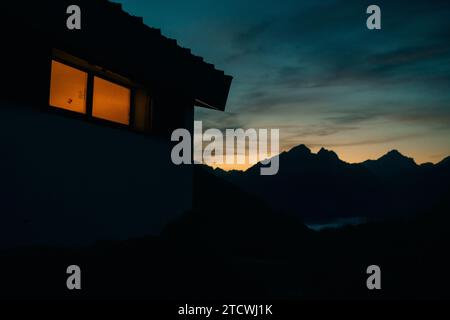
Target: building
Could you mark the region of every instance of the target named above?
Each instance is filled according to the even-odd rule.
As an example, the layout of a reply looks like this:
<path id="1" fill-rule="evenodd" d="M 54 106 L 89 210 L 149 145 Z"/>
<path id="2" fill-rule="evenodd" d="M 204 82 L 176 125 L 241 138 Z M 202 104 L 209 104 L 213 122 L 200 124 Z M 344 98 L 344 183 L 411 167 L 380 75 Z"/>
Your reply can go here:
<path id="1" fill-rule="evenodd" d="M 122 10 L 121 5 L 104 0 L 52 1 L 46 0 L 24 4 L 20 2 L 2 4 L 1 23 L 3 33 L 1 59 L 3 63 L 2 78 L 0 146 L 1 153 L 0 212 L 2 222 L 0 228 L 0 242 L 3 246 L 53 243 L 60 244 L 78 244 L 99 240 L 122 239 L 159 233 L 167 224 L 182 213 L 190 210 L 192 203 L 192 167 L 173 165 L 170 159 L 170 135 L 175 128 L 193 129 L 194 106 L 224 111 L 232 79 L 172 40 L 162 36 L 160 30 L 146 26 L 141 18 L 132 16 Z M 67 7 L 75 4 L 81 8 L 81 30 L 67 29 Z"/>

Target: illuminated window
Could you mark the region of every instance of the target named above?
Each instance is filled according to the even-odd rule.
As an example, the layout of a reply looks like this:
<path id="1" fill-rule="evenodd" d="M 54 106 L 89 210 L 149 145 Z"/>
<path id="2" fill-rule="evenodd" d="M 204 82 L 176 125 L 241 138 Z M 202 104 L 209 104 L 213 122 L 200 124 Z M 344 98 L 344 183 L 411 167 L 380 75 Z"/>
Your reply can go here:
<path id="1" fill-rule="evenodd" d="M 84 72 L 53 60 L 52 62 L 50 94 L 50 105 L 59 108 L 81 113 L 86 113 L 86 97 L 88 74 Z"/>
<path id="2" fill-rule="evenodd" d="M 130 89 L 124 87 L 98 77 L 94 77 L 93 106 L 92 113 L 93 117 L 107 120 L 127 125 L 129 124 L 130 114 Z"/>

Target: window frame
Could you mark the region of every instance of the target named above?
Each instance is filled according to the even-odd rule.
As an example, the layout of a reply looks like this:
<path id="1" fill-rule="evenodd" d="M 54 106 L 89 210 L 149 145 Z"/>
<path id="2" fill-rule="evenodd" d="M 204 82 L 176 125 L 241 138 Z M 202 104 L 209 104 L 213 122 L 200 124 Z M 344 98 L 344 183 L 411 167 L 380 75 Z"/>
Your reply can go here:
<path id="1" fill-rule="evenodd" d="M 50 60 L 50 80 L 52 75 L 52 61 L 58 62 L 82 72 L 87 73 L 86 104 L 86 113 L 81 113 L 50 105 L 50 99 L 48 99 L 48 110 L 53 113 L 59 114 L 85 120 L 96 123 L 106 125 L 110 127 L 133 130 L 134 126 L 135 107 L 134 103 L 136 91 L 136 87 L 132 85 L 119 80 L 113 77 L 109 77 L 101 72 L 96 71 L 91 68 L 76 63 L 60 57 L 57 55 L 53 54 Z M 105 119 L 94 117 L 92 113 L 93 109 L 94 81 L 94 76 L 130 90 L 130 100 L 129 123 L 125 124 Z M 51 95 L 51 88 L 49 83 L 49 96 Z"/>

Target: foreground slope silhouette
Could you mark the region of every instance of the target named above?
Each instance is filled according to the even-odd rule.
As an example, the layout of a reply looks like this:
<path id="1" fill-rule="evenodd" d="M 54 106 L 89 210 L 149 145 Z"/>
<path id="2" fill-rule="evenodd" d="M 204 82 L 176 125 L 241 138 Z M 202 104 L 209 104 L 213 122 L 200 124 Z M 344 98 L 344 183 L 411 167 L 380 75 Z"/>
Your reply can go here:
<path id="1" fill-rule="evenodd" d="M 439 204 L 411 219 L 376 223 L 319 232 L 311 231 L 296 219 L 281 212 L 274 212 L 261 201 L 245 193 L 201 167 L 195 167 L 195 209 L 167 228 L 161 237 L 151 237 L 120 242 L 100 243 L 94 246 L 68 249 L 58 248 L 27 248 L 2 252 L 0 270 L 5 277 L 0 292 L 1 298 L 55 298 L 76 299 L 95 298 L 208 299 L 235 298 L 324 299 L 368 299 L 449 298 L 448 288 L 450 281 L 446 275 L 450 267 L 446 253 L 449 245 L 448 218 L 450 191 Z M 83 271 L 83 291 L 69 293 L 65 288 L 65 269 L 72 263 L 78 263 Z M 382 267 L 382 292 L 369 292 L 365 286 L 367 266 L 376 263 Z"/>

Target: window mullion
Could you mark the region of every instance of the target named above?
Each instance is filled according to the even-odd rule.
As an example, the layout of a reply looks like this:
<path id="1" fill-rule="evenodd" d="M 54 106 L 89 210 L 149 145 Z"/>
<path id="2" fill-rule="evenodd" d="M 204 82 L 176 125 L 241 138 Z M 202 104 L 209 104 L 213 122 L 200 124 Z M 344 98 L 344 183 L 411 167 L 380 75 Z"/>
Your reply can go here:
<path id="1" fill-rule="evenodd" d="M 94 81 L 94 76 L 92 72 L 89 72 L 88 75 L 88 79 L 86 97 L 86 114 L 88 118 L 92 118 L 93 102 Z"/>

